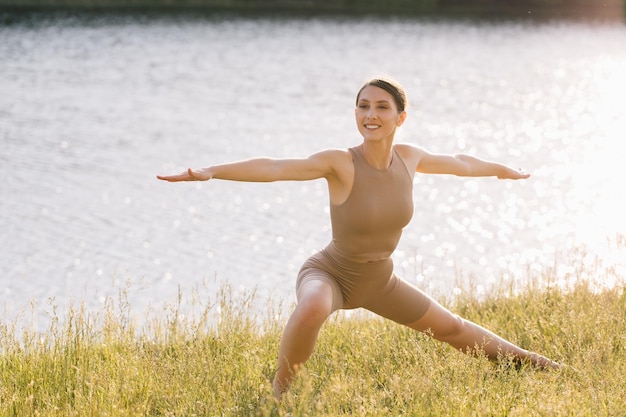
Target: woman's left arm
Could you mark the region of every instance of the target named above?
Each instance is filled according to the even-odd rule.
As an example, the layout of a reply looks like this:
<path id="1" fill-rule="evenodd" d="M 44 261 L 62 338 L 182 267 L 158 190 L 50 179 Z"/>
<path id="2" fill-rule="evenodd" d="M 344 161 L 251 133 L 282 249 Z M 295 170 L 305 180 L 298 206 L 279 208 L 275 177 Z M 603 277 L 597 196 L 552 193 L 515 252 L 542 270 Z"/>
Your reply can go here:
<path id="1" fill-rule="evenodd" d="M 416 168 L 416 172 L 435 174 L 449 174 L 458 176 L 473 177 L 481 177 L 494 176 L 500 179 L 525 179 L 531 176 L 521 169 L 517 170 L 500 163 L 484 160 L 473 156 L 462 154 L 453 155 L 437 154 L 430 153 L 422 149 L 419 149 L 419 157 Z"/>

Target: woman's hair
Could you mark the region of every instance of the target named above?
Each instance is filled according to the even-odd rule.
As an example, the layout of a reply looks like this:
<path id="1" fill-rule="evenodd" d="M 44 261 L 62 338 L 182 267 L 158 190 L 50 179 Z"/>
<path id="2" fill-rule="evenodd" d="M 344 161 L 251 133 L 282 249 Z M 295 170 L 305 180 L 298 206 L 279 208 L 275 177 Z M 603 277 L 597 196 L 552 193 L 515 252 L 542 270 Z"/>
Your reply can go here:
<path id="1" fill-rule="evenodd" d="M 356 99 L 357 105 L 361 93 L 365 87 L 369 86 L 373 86 L 378 87 L 388 92 L 392 96 L 397 107 L 399 112 L 404 111 L 407 106 L 407 98 L 406 93 L 403 87 L 397 82 L 391 79 L 387 78 L 374 78 L 365 83 L 361 88 L 358 93 Z"/>

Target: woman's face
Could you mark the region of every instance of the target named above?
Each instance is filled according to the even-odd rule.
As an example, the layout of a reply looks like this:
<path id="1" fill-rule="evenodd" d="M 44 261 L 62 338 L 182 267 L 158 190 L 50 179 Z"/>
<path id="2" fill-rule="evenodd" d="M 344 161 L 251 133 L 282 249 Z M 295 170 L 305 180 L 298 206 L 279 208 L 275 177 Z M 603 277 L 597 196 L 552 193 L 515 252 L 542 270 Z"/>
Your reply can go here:
<path id="1" fill-rule="evenodd" d="M 374 140 L 393 139 L 396 128 L 402 125 L 406 117 L 406 111 L 399 112 L 394 100 L 391 94 L 379 87 L 368 85 L 361 92 L 358 98 L 355 112 L 355 116 L 358 129 L 365 140 Z"/>

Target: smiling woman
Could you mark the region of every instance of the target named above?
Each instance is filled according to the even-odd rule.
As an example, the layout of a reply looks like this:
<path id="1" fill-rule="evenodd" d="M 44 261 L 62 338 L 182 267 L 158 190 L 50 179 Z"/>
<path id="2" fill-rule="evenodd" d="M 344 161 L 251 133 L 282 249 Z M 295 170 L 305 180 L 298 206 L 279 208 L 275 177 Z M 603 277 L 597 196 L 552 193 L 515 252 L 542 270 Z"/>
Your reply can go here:
<path id="1" fill-rule="evenodd" d="M 296 373 L 313 352 L 319 331 L 328 317 L 337 310 L 362 308 L 416 330 L 429 333 L 434 337 L 468 353 L 482 352 L 493 361 L 505 357 L 528 361 L 536 367 L 544 369 L 559 368 L 559 364 L 515 345 L 472 322 L 460 318 L 413 285 L 395 275 L 391 257 L 398 244 L 402 231 L 413 215 L 413 179 L 416 172 L 465 176 L 494 176 L 504 179 L 525 179 L 530 176 L 501 164 L 486 161 L 467 155 L 432 154 L 414 145 L 393 143 L 396 131 L 406 120 L 406 95 L 403 88 L 393 80 L 377 78 L 369 81 L 357 93 L 355 119 L 363 140 L 361 144 L 347 149 L 328 149 L 301 159 L 256 158 L 199 169 L 189 169 L 179 174 L 157 177 L 170 182 L 218 179 L 257 182 L 326 179 L 331 205 L 332 240 L 324 249 L 310 257 L 302 266 L 296 284 L 297 304 L 285 328 L 279 349 L 277 370 L 273 385 L 275 395 L 278 399 L 291 383 Z"/>

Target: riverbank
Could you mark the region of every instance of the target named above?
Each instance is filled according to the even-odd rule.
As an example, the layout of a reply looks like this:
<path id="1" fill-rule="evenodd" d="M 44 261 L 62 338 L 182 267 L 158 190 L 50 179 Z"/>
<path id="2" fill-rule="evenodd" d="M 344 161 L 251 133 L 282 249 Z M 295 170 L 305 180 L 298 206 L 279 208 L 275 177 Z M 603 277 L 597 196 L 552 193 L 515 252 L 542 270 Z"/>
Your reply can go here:
<path id="1" fill-rule="evenodd" d="M 493 0 L 462 1 L 458 0 L 342 0 L 338 1 L 320 0 L 299 1 L 295 0 L 275 0 L 262 2 L 250 0 L 66 0 L 0 0 L 0 10 L 11 10 L 15 11 L 68 9 L 89 10 L 154 10 L 169 11 L 192 10 L 208 12 L 275 13 L 370 14 L 410 15 L 431 14 L 472 14 L 489 15 L 579 17 L 606 18 L 624 18 L 626 7 L 626 0 L 527 0 L 512 2 Z"/>
<path id="2" fill-rule="evenodd" d="M 540 372 L 525 366 L 517 370 L 506 358 L 496 365 L 482 357 L 472 358 L 419 333 L 390 322 L 364 315 L 355 317 L 335 316 L 323 327 L 315 353 L 280 406 L 273 402 L 270 381 L 274 372 L 275 358 L 284 321 L 271 307 L 259 318 L 250 312 L 250 298 L 233 298 L 225 289 L 216 303 L 207 306 L 195 317 L 185 317 L 174 307 L 148 326 L 138 329 L 130 318 L 122 297 L 117 308 L 113 300 L 96 315 L 86 314 L 80 307 L 67 310 L 46 332 L 15 334 L 9 323 L 0 324 L 0 417 L 18 415 L 74 416 L 83 415 L 180 415 L 279 416 L 289 415 L 328 416 L 444 415 L 448 416 L 487 415 L 626 415 L 626 406 L 623 376 L 626 372 L 626 295 L 623 285 L 597 292 L 582 282 L 567 290 L 552 286 L 541 289 L 530 287 L 518 294 L 505 289 L 480 302 L 468 291 L 449 306 L 456 312 L 491 329 L 525 347 L 543 353 L 573 367 L 560 371 Z M 206 318 L 219 310 L 217 325 L 210 325 Z"/>

